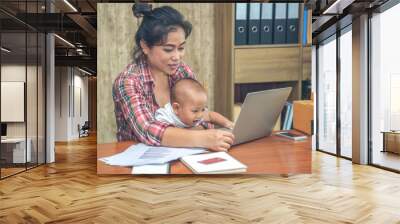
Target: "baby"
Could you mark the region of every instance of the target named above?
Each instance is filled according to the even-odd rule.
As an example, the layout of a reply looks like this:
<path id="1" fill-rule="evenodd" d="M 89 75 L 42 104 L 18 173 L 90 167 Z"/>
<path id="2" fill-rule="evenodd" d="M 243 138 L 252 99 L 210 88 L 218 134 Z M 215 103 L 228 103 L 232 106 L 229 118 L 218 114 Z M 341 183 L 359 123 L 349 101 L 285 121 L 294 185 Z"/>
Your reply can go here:
<path id="1" fill-rule="evenodd" d="M 156 120 L 168 123 L 181 128 L 195 128 L 203 121 L 207 121 L 220 126 L 232 129 L 233 127 L 233 123 L 221 115 L 215 112 L 208 112 L 207 107 L 207 96 L 206 91 L 202 85 L 196 80 L 189 78 L 185 78 L 176 82 L 171 91 L 170 103 L 166 104 L 163 108 L 158 109 L 155 114 Z"/>

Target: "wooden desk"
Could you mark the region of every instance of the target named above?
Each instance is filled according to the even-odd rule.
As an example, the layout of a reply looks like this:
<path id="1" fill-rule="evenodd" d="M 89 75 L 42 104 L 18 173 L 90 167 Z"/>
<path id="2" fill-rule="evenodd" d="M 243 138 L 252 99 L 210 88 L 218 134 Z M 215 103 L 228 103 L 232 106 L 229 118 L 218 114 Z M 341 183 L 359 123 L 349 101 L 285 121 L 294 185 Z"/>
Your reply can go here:
<path id="1" fill-rule="evenodd" d="M 5 163 L 16 164 L 25 164 L 25 162 L 31 162 L 31 158 L 32 154 L 31 151 L 32 145 L 32 141 L 30 138 L 24 139 L 26 138 L 7 138 L 5 139 L 1 139 L 2 149 L 2 154 L 0 159 L 4 159 Z M 27 145 L 26 150 L 25 147 L 26 143 Z"/>
<path id="2" fill-rule="evenodd" d="M 383 148 L 382 152 L 390 152 L 398 154 L 400 154 L 400 131 L 384 131 L 380 133 L 384 134 L 383 135 Z"/>
<path id="3" fill-rule="evenodd" d="M 235 146 L 229 150 L 229 154 L 248 166 L 246 174 L 284 174 L 307 173 L 311 173 L 311 136 L 305 141 L 297 142 L 278 136 L 273 135 L 247 143 Z M 129 141 L 125 142 L 121 142 L 97 145 L 97 158 L 114 155 L 115 154 L 123 151 L 136 142 Z M 97 160 L 97 170 L 98 174 L 131 174 L 131 167 L 110 166 L 99 160 Z M 170 168 L 171 174 L 193 174 L 184 164 L 179 161 L 171 162 L 171 166 Z"/>

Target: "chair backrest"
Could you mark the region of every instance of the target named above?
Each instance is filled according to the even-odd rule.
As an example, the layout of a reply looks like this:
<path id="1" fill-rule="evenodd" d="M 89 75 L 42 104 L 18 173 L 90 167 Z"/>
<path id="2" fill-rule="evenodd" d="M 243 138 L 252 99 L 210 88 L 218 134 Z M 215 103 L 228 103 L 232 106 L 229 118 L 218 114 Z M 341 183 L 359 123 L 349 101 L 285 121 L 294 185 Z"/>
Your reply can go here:
<path id="1" fill-rule="evenodd" d="M 82 129 L 89 129 L 90 127 L 90 125 L 89 121 L 85 121 L 84 126 L 83 124 Z"/>

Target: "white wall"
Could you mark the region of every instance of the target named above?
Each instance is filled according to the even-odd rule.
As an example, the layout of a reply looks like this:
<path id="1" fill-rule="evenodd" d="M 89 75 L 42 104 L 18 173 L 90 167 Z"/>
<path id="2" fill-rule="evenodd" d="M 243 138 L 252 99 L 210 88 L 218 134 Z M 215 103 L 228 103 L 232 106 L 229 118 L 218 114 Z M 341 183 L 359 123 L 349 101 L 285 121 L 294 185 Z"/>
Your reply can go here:
<path id="1" fill-rule="evenodd" d="M 30 74 L 34 71 L 36 74 L 36 67 L 30 66 L 25 67 L 25 64 L 21 65 L 22 64 L 3 64 L 1 67 L 1 81 L 10 81 L 15 82 L 13 81 L 24 82 L 26 83 L 25 77 L 26 75 L 26 68 L 28 72 L 28 74 Z M 10 137 L 25 137 L 25 126 L 26 126 L 25 122 L 8 122 L 7 125 L 7 136 Z M 28 117 L 30 121 L 31 119 L 30 114 L 28 114 Z M 32 94 L 28 92 L 28 97 L 34 94 Z M 7 110 L 7 108 L 1 108 L 1 110 Z"/>
<path id="2" fill-rule="evenodd" d="M 45 155 L 44 157 L 45 149 L 45 141 L 44 136 L 45 132 L 44 128 L 45 124 L 44 105 L 45 95 L 42 67 L 22 64 L 12 63 L 2 64 L 1 71 L 2 81 L 19 82 L 26 82 L 26 107 L 24 101 L 21 110 L 22 113 L 26 112 L 26 120 L 22 122 L 7 122 L 7 137 L 12 138 L 24 138 L 26 136 L 31 140 L 32 158 L 36 158 L 33 160 L 35 163 L 37 157 L 39 159 L 38 163 L 44 163 Z M 9 107 L 1 107 L 2 112 L 13 109 Z M 2 94 L 2 98 L 8 96 Z"/>
<path id="3" fill-rule="evenodd" d="M 69 98 L 68 93 L 68 89 L 70 81 L 69 80 L 70 78 L 68 74 L 68 67 L 56 67 L 55 70 L 55 141 L 68 141 L 68 119 L 69 115 L 68 112 L 69 104 L 68 102 Z"/>
<path id="4" fill-rule="evenodd" d="M 25 122 L 24 114 L 25 90 L 25 82 L 6 82 L 2 81 L 1 84 L 1 121 L 4 122 Z"/>
<path id="5" fill-rule="evenodd" d="M 78 124 L 83 125 L 85 121 L 88 121 L 88 80 L 87 76 L 83 77 L 81 75 L 82 73 L 78 70 L 75 69 L 74 72 L 74 84 L 73 82 L 74 88 L 73 95 L 74 102 L 70 104 L 74 105 L 71 116 L 72 115 L 73 119 L 71 121 L 71 126 L 72 128 L 70 133 L 73 137 L 74 138 L 78 138 L 78 130 L 77 128 Z M 77 76 L 77 72 L 79 72 L 78 74 Z"/>
<path id="6" fill-rule="evenodd" d="M 55 141 L 67 141 L 79 138 L 78 131 L 78 124 L 83 125 L 88 119 L 88 78 L 83 76 L 83 73 L 76 69 L 71 67 L 56 67 L 56 80 L 55 87 L 56 85 L 55 98 L 55 122 L 56 126 Z M 80 114 L 79 105 L 81 105 L 81 112 Z"/>
<path id="7" fill-rule="evenodd" d="M 26 73 L 25 68 L 26 70 L 25 63 L 24 65 L 12 64 L 6 64 L 1 66 L 1 77 L 2 81 L 20 81 L 25 82 L 25 77 Z M 28 66 L 28 70 L 32 69 L 32 66 Z"/>

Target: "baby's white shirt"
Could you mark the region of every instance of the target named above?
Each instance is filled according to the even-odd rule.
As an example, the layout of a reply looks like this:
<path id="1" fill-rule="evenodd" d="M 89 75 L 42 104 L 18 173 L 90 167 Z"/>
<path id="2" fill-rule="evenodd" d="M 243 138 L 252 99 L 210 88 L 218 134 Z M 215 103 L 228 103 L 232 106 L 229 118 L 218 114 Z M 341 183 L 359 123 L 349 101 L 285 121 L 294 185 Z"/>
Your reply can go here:
<path id="1" fill-rule="evenodd" d="M 175 113 L 170 102 L 163 107 L 159 108 L 155 113 L 155 118 L 156 120 L 174 125 L 176 127 L 183 128 L 187 128 L 191 127 L 182 122 L 179 118 Z M 203 120 L 200 120 L 197 124 L 193 125 L 195 126 L 199 125 Z"/>

